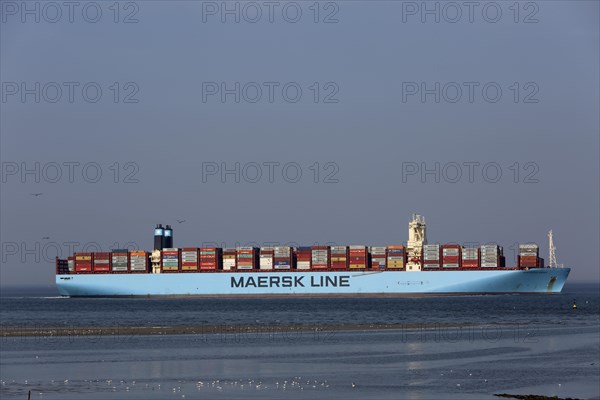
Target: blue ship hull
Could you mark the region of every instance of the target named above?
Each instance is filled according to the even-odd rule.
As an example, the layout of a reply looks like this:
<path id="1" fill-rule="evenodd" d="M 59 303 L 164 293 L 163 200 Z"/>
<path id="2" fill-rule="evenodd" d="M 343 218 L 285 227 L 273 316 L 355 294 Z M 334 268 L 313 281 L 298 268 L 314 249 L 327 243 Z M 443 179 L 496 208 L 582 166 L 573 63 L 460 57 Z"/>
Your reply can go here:
<path id="1" fill-rule="evenodd" d="M 100 296 L 104 297 L 125 296 L 214 296 L 225 297 L 311 296 L 397 295 L 424 294 L 488 294 L 511 293 L 560 293 L 570 272 L 570 268 L 543 268 L 526 270 L 428 271 L 415 272 L 395 271 L 376 271 L 306 272 L 297 270 L 288 272 L 229 272 L 138 274 L 92 274 L 56 275 L 56 282 L 60 294 L 66 296 Z"/>

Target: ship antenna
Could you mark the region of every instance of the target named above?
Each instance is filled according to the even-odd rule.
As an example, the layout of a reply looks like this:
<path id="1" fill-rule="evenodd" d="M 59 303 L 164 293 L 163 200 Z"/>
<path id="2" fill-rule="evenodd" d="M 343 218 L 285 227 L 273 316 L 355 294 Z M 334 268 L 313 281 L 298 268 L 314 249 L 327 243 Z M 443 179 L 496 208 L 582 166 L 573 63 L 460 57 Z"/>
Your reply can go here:
<path id="1" fill-rule="evenodd" d="M 558 265 L 556 257 L 556 249 L 553 240 L 553 233 L 551 229 L 548 234 L 549 242 L 549 268 L 562 268 L 562 265 Z"/>

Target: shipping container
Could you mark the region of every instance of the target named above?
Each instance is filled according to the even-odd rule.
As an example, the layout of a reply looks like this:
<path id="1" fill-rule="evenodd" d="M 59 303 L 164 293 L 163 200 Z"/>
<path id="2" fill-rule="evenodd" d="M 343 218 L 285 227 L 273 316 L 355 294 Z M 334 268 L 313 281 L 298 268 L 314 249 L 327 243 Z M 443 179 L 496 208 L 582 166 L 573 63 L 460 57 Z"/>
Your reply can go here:
<path id="1" fill-rule="evenodd" d="M 259 269 L 264 270 L 272 270 L 274 265 L 273 263 L 274 249 L 273 247 L 269 246 L 265 247 L 261 247 L 260 250 L 259 265 Z"/>
<path id="2" fill-rule="evenodd" d="M 538 257 L 539 255 L 539 246 L 536 244 L 531 243 L 527 244 L 520 244 L 519 246 L 518 255 L 523 256 L 533 256 Z"/>
<path id="3" fill-rule="evenodd" d="M 445 244 L 441 246 L 442 256 L 442 268 L 460 268 L 461 262 L 462 261 L 461 246 L 457 244 Z"/>
<path id="4" fill-rule="evenodd" d="M 370 267 L 377 270 L 386 268 L 387 254 L 387 248 L 384 246 L 369 246 Z"/>
<path id="5" fill-rule="evenodd" d="M 439 260 L 424 260 L 423 263 L 423 269 L 439 269 L 441 265 Z"/>
<path id="6" fill-rule="evenodd" d="M 295 257 L 296 261 L 295 264 L 297 269 L 302 270 L 306 270 L 311 268 L 312 255 L 312 251 L 311 247 L 298 247 L 295 252 Z"/>
<path id="7" fill-rule="evenodd" d="M 348 252 L 348 264 L 349 268 L 354 269 L 363 269 L 367 268 L 368 264 L 368 250 L 367 246 L 363 245 L 350 245 Z"/>
<path id="8" fill-rule="evenodd" d="M 292 269 L 293 261 L 293 252 L 291 246 L 274 246 L 273 249 L 273 265 L 274 269 L 279 270 L 288 270 Z"/>
<path id="9" fill-rule="evenodd" d="M 93 273 L 93 258 L 94 254 L 89 252 L 83 252 L 74 254 L 75 266 L 75 273 Z"/>
<path id="10" fill-rule="evenodd" d="M 96 252 L 93 256 L 93 271 L 99 273 L 107 273 L 111 272 L 111 252 Z"/>
<path id="11" fill-rule="evenodd" d="M 436 263 L 430 263 L 433 264 L 439 264 L 441 250 L 441 246 L 438 244 L 424 244 L 422 250 L 422 259 L 425 261 L 436 261 Z"/>
<path id="12" fill-rule="evenodd" d="M 330 257 L 331 259 L 330 250 L 330 246 L 311 246 L 311 269 L 326 269 L 330 267 Z"/>
<path id="13" fill-rule="evenodd" d="M 224 249 L 223 250 L 223 270 L 235 270 L 237 267 L 237 252 L 235 248 L 226 248 Z"/>
<path id="14" fill-rule="evenodd" d="M 180 267 L 181 257 L 181 253 L 180 249 L 176 248 L 163 248 L 162 253 L 161 264 L 161 268 L 162 272 L 169 273 L 178 272 L 182 269 Z"/>
<path id="15" fill-rule="evenodd" d="M 407 256 L 405 247 L 401 245 L 391 245 L 387 247 L 387 259 L 386 268 L 391 269 L 406 269 L 406 258 Z"/>
<path id="16" fill-rule="evenodd" d="M 75 263 L 74 256 L 69 256 L 67 259 L 67 265 L 69 272 L 73 273 L 74 271 L 75 273 Z"/>
<path id="17" fill-rule="evenodd" d="M 480 268 L 500 268 L 503 263 L 503 248 L 495 244 L 491 244 L 489 245 L 484 245 L 480 246 Z"/>
<path id="18" fill-rule="evenodd" d="M 536 268 L 540 267 L 540 260 L 544 260 L 536 256 L 519 256 L 517 257 L 518 261 L 517 264 L 519 268 Z"/>
<path id="19" fill-rule="evenodd" d="M 238 247 L 236 250 L 236 255 L 237 261 L 236 270 L 251 270 L 259 268 L 259 248 L 251 247 Z"/>
<path id="20" fill-rule="evenodd" d="M 125 273 L 129 271 L 129 251 L 125 249 L 114 249 L 111 254 L 111 266 L 112 272 Z"/>
<path id="21" fill-rule="evenodd" d="M 182 248 L 181 253 L 181 271 L 196 271 L 200 269 L 200 257 L 199 248 Z"/>
<path id="22" fill-rule="evenodd" d="M 129 264 L 131 272 L 148 272 L 150 269 L 150 261 L 149 263 L 150 254 L 145 251 L 131 251 L 129 254 Z"/>
<path id="23" fill-rule="evenodd" d="M 57 255 L 55 259 L 56 270 L 56 274 L 59 275 L 70 274 L 68 260 L 63 259 L 59 259 Z"/>
<path id="24" fill-rule="evenodd" d="M 348 253 L 348 246 L 330 246 L 330 268 L 335 269 L 344 269 L 348 268 L 349 264 Z"/>
<path id="25" fill-rule="evenodd" d="M 480 249 L 472 247 L 462 247 L 461 252 L 461 268 L 480 268 Z"/>
<path id="26" fill-rule="evenodd" d="M 221 248 L 213 247 L 200 247 L 199 250 L 199 268 L 202 270 L 215 270 L 222 269 L 223 256 Z"/>

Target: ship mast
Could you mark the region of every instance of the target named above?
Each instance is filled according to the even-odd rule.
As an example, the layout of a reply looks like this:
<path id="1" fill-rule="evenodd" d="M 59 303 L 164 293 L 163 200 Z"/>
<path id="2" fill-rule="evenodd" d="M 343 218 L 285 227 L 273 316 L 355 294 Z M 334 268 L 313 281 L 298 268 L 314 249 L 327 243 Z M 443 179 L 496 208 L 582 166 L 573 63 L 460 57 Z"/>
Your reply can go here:
<path id="1" fill-rule="evenodd" d="M 556 254 L 555 250 L 556 250 L 553 240 L 553 233 L 551 229 L 548 234 L 549 242 L 549 263 L 548 267 L 551 268 L 562 268 L 563 266 L 558 264 L 556 258 Z"/>
<path id="2" fill-rule="evenodd" d="M 426 226 L 425 219 L 422 215 L 413 214 L 412 219 L 409 223 L 408 230 L 407 255 L 407 271 L 420 271 L 422 262 L 421 258 L 423 245 L 427 243 L 426 234 Z"/>

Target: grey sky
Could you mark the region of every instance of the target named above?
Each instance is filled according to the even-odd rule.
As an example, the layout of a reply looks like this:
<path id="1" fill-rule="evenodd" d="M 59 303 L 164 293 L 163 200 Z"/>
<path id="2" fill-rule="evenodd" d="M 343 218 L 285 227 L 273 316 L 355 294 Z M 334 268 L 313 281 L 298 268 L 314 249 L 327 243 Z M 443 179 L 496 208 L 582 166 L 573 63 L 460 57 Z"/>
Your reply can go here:
<path id="1" fill-rule="evenodd" d="M 122 3 L 117 16 L 112 2 L 80 2 L 70 23 L 67 7 L 54 24 L 55 11 L 39 2 L 40 23 L 21 9 L 23 3 L 2 1 L 0 38 L 2 95 L 0 117 L 2 175 L 0 235 L 2 244 L 1 285 L 45 284 L 53 281 L 53 265 L 46 260 L 60 249 L 65 257 L 70 242 L 96 242 L 104 249 L 132 242 L 150 250 L 154 223 L 175 223 L 175 244 L 180 246 L 214 242 L 229 245 L 251 242 L 370 244 L 396 244 L 407 240 L 407 221 L 414 211 L 427 217 L 429 242 L 497 242 L 504 245 L 509 260 L 513 260 L 512 243 L 533 241 L 539 243 L 547 259 L 547 230 L 554 229 L 559 261 L 574 268 L 570 281 L 599 281 L 599 4 L 591 1 L 521 3 L 517 17 L 512 2 L 477 3 L 470 23 L 468 9 L 461 5 L 462 17 L 454 24 L 455 10 L 440 2 L 439 24 L 429 13 L 421 23 L 420 2 L 348 1 L 321 2 L 316 24 L 314 2 L 276 3 L 272 23 L 263 2 L 240 2 L 240 23 L 231 14 L 221 23 L 218 3 L 149 1 Z M 223 161 L 231 168 L 239 161 L 241 177 L 202 174 Z M 224 81 L 230 89 L 240 82 L 239 103 L 233 95 L 209 94 Z M 440 183 L 431 175 L 408 174 L 414 166 L 434 169 L 439 162 Z M 439 97 L 411 92 L 422 84 L 432 90 L 440 83 Z M 40 162 L 40 183 L 33 174 L 20 177 L 21 167 L 33 168 Z M 82 165 L 94 161 L 103 175 L 94 184 L 94 163 L 82 177 Z M 261 165 L 263 176 L 254 184 L 255 163 Z M 263 13 L 257 23 L 245 21 L 255 17 L 255 3 Z M 268 162 L 279 162 L 269 183 Z M 61 165 L 62 177 L 54 184 L 55 163 Z M 90 23 L 96 9 L 103 10 L 99 22 Z M 75 161 L 73 183 L 68 178 L 69 163 Z M 299 165 L 303 174 L 297 183 L 291 182 Z M 62 97 L 54 103 L 56 85 L 62 87 Z M 95 86 L 101 88 L 102 96 L 93 104 Z M 498 8 L 503 12 L 496 23 L 489 22 Z M 299 22 L 291 23 L 297 9 L 303 10 Z M 40 82 L 39 103 L 35 102 L 35 83 Z M 303 91 L 297 102 L 292 102 L 297 86 Z M 34 91 L 22 98 L 22 84 Z M 462 177 L 456 178 L 456 164 L 462 167 Z M 68 85 L 73 88 L 73 102 L 69 101 Z M 497 86 L 503 93 L 493 103 Z M 263 96 L 253 103 L 259 86 Z M 475 174 L 469 183 L 469 162 Z M 503 176 L 494 183 L 498 166 Z M 81 89 L 88 83 L 87 101 Z M 267 88 L 274 87 L 272 103 Z M 124 23 L 126 16 L 139 22 Z"/>

